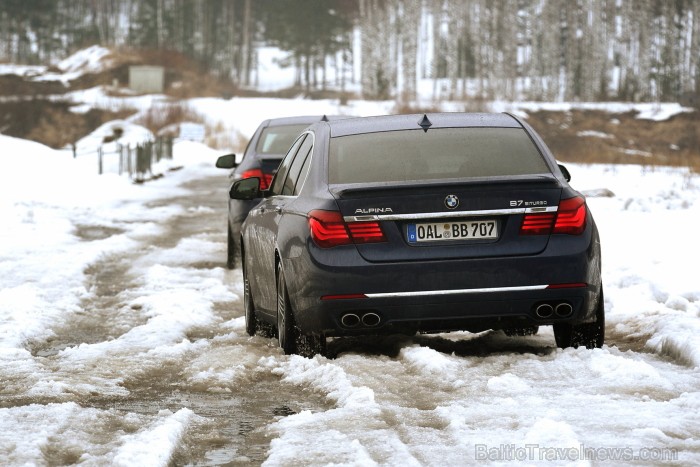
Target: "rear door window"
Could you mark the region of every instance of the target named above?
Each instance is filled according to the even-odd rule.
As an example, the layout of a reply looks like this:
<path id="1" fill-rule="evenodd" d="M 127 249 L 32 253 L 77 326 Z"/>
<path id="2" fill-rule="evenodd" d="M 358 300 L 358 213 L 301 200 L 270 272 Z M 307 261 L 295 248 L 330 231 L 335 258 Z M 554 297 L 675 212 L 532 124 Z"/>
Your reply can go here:
<path id="1" fill-rule="evenodd" d="M 455 178 L 470 178 L 551 173 L 538 149 L 524 130 L 519 128 L 447 128 L 443 129 L 390 131 L 331 138 L 329 161 L 329 184 L 350 183 L 392 182 L 415 180 L 437 180 Z"/>

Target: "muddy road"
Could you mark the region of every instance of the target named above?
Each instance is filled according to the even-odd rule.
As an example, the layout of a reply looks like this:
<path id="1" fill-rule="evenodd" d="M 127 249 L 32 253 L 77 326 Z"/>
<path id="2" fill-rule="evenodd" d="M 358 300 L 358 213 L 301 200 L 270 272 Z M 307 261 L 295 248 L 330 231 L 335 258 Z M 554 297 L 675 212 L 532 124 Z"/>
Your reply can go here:
<path id="1" fill-rule="evenodd" d="M 128 343 L 108 350 L 110 342 L 116 342 L 148 323 L 150 317 L 137 301 L 154 290 L 144 284 L 142 273 L 167 258 L 180 269 L 193 271 L 195 276 L 207 278 L 206 272 L 216 271 L 235 292 L 240 281 L 240 271 L 226 271 L 223 252 L 214 260 L 205 254 L 200 258 L 188 251 L 181 257 L 177 249 L 191 238 L 204 239 L 222 250 L 225 241 L 226 203 L 226 175 L 195 180 L 182 185 L 187 194 L 144 205 L 145 212 L 178 205 L 182 214 L 169 217 L 154 236 L 140 235 L 134 249 L 105 255 L 86 269 L 88 295 L 81 302 L 81 309 L 56 326 L 51 337 L 45 340 L 31 342 L 28 348 L 44 380 L 60 381 L 70 387 L 58 397 L 42 395 L 34 398 L 22 392 L 12 394 L 7 388 L 36 384 L 37 373 L 27 375 L 26 381 L 18 374 L 7 380 L 0 399 L 0 408 L 73 401 L 82 407 L 108 411 L 114 420 L 142 414 L 145 420 L 164 411 L 176 412 L 184 407 L 194 412 L 193 420 L 171 458 L 173 465 L 224 465 L 228 463 L 259 464 L 266 459 L 271 435 L 264 429 L 275 420 L 305 410 L 324 410 L 329 406 L 323 397 L 281 382 L 279 376 L 245 367 L 255 364 L 255 357 L 278 352 L 270 339 L 250 338 L 231 322 L 242 315 L 242 301 L 237 298 L 206 303 L 212 315 L 207 324 L 188 326 L 185 338 L 193 344 L 191 349 L 175 356 L 149 356 L 147 347 L 136 345 L 130 353 Z M 120 229 L 85 224 L 76 226 L 76 234 L 84 242 L 101 241 L 125 233 Z M 57 439 L 54 446 L 46 446 L 45 453 L 49 464 L 72 463 L 80 458 Z M 91 369 L 67 357 L 66 350 L 101 348 Z M 102 393 L 95 391 L 83 392 L 78 388 L 85 380 L 113 379 L 119 390 Z M 121 435 L 124 425 L 115 421 L 102 427 L 98 442 L 109 444 L 109 437 Z M 247 374 L 226 380 L 226 368 L 236 368 Z M 205 367 L 219 369 L 207 378 L 201 371 Z M 193 367 L 192 362 L 204 362 Z"/>

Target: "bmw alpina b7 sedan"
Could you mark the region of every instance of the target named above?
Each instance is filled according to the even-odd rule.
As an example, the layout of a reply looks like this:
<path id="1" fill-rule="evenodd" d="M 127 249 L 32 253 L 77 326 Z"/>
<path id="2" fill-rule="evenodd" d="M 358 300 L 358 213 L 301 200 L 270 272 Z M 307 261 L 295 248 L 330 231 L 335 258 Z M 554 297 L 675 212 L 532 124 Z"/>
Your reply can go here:
<path id="1" fill-rule="evenodd" d="M 558 347 L 601 347 L 604 340 L 604 303 L 601 276 L 601 257 L 598 231 L 584 197 L 569 185 L 570 176 L 528 124 L 510 114 L 437 113 L 356 118 L 314 123 L 300 135 L 286 155 L 268 189 L 261 191 L 258 179 L 239 180 L 230 187 L 231 199 L 256 201 L 241 230 L 246 330 L 252 336 L 261 325 L 276 327 L 279 343 L 285 353 L 308 355 L 325 352 L 326 338 L 397 333 L 503 330 L 506 334 L 533 334 L 542 325 L 552 325 Z"/>

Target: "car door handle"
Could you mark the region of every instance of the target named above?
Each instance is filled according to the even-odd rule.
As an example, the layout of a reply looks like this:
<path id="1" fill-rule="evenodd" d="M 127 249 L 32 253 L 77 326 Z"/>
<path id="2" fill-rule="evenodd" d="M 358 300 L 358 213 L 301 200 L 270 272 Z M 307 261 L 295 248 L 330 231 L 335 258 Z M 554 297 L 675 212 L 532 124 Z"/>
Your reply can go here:
<path id="1" fill-rule="evenodd" d="M 282 209 L 282 207 L 280 206 L 275 206 L 275 207 L 271 209 L 276 213 L 281 213 Z"/>

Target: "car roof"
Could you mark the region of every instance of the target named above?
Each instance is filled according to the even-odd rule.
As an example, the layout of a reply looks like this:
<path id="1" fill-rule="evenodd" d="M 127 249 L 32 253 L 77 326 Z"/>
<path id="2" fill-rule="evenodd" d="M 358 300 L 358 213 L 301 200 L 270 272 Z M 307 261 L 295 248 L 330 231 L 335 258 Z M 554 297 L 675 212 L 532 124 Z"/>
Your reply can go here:
<path id="1" fill-rule="evenodd" d="M 277 126 L 301 124 L 308 124 L 308 125 L 322 121 L 324 118 L 329 121 L 334 120 L 352 118 L 347 116 L 333 115 L 306 115 L 302 116 L 296 116 L 272 118 L 265 121 L 265 126 Z"/>
<path id="2" fill-rule="evenodd" d="M 522 128 L 522 124 L 514 117 L 505 113 L 474 113 L 446 112 L 444 113 L 389 115 L 337 120 L 326 123 L 330 128 L 330 136 L 335 137 L 376 132 L 425 128 L 429 129 L 436 128 L 477 127 Z"/>

